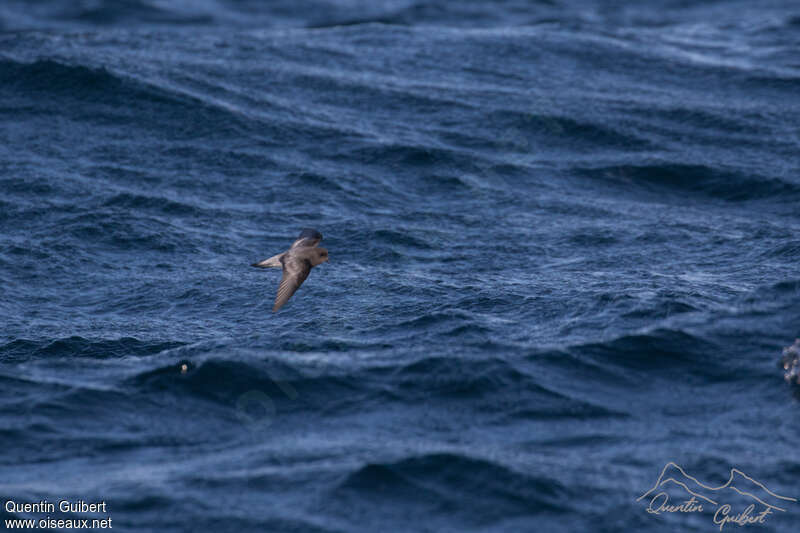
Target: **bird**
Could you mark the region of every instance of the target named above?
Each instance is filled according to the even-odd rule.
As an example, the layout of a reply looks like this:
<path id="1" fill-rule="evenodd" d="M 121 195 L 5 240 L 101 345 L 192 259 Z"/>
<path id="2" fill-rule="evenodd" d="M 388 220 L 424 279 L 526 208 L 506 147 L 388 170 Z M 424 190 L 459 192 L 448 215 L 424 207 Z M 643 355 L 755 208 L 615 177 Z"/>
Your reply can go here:
<path id="1" fill-rule="evenodd" d="M 317 246 L 322 239 L 322 234 L 315 229 L 304 228 L 288 250 L 251 265 L 255 267 L 262 268 L 282 268 L 282 278 L 280 282 L 272 311 L 276 312 L 287 302 L 309 275 L 312 268 L 328 261 L 328 250 Z"/>

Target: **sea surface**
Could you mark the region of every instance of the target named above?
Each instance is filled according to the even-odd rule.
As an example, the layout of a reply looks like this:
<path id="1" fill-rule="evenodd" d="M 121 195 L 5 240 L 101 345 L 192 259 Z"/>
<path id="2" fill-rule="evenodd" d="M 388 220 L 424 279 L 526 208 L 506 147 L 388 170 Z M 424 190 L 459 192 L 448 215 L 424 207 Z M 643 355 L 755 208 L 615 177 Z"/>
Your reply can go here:
<path id="1" fill-rule="evenodd" d="M 138 532 L 515 532 L 718 531 L 713 511 L 652 514 L 642 496 L 671 462 L 707 486 L 723 485 L 735 468 L 778 495 L 800 499 L 800 394 L 782 378 L 781 350 L 800 335 L 800 3 L 785 1 L 391 0 L 241 1 L 227 0 L 3 0 L 0 7 L 0 486 L 4 519 L 112 518 L 114 530 Z M 284 250 L 306 226 L 320 230 L 330 255 L 279 313 L 270 312 L 281 273 L 249 265 Z M 725 524 L 723 531 L 797 531 L 800 502 L 784 502 L 760 525 Z M 106 513 L 8 512 L 6 504 L 43 501 L 107 502 Z"/>

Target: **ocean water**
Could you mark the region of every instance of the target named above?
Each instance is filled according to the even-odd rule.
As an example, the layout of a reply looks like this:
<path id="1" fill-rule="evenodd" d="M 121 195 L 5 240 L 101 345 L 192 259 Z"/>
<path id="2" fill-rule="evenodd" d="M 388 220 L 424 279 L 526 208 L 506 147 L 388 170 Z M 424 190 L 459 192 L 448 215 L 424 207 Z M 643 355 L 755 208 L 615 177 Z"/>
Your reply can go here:
<path id="1" fill-rule="evenodd" d="M 326 532 L 716 531 L 713 511 L 649 514 L 644 495 L 670 461 L 707 486 L 723 485 L 734 468 L 785 499 L 760 525 L 723 524 L 723 531 L 796 531 L 800 496 L 800 394 L 781 377 L 780 354 L 800 333 L 800 6 L 790 1 L 532 1 L 126 1 L 4 0 L 0 6 L 0 460 L 3 519 L 111 518 L 117 531 Z M 285 249 L 304 226 L 320 230 L 330 255 L 279 313 L 270 312 L 281 273 L 248 266 Z M 107 502 L 104 513 L 8 511 L 7 504 L 44 501 Z"/>

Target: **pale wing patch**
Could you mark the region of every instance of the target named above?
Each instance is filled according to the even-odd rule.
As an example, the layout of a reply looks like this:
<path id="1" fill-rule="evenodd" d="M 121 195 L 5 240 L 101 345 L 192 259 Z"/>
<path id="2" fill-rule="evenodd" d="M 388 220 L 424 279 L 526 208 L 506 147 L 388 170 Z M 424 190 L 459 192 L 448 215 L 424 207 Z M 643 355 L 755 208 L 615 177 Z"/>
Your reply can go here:
<path id="1" fill-rule="evenodd" d="M 282 264 L 281 264 L 280 260 L 283 254 L 282 253 L 256 263 L 253 263 L 252 266 L 262 268 L 282 268 Z"/>

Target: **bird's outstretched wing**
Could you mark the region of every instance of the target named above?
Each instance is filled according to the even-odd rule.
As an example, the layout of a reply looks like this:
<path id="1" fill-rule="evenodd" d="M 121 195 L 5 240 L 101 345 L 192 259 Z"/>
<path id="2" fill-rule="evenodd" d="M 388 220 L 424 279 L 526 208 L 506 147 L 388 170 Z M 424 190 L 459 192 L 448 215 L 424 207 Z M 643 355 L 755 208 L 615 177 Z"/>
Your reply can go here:
<path id="1" fill-rule="evenodd" d="M 314 247 L 319 244 L 323 237 L 321 233 L 314 229 L 308 228 L 304 228 L 298 237 L 291 246 L 290 249 L 300 247 Z"/>
<path id="2" fill-rule="evenodd" d="M 307 259 L 299 258 L 292 254 L 286 254 L 280 259 L 283 266 L 283 275 L 277 293 L 273 308 L 273 312 L 278 311 L 290 298 L 310 274 L 311 264 Z"/>
<path id="3" fill-rule="evenodd" d="M 282 264 L 281 264 L 280 260 L 284 253 L 281 253 L 256 263 L 254 263 L 250 266 L 262 268 L 282 268 Z"/>

